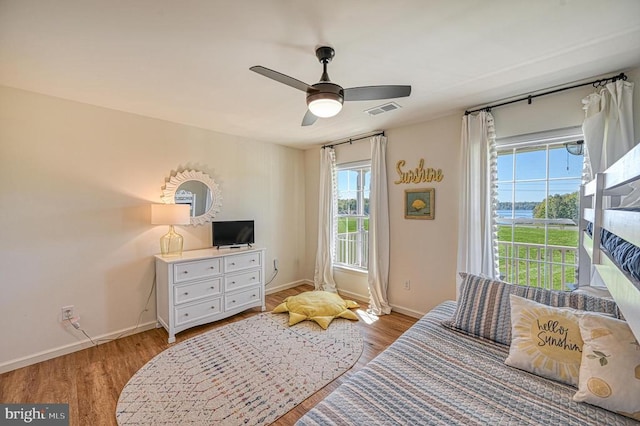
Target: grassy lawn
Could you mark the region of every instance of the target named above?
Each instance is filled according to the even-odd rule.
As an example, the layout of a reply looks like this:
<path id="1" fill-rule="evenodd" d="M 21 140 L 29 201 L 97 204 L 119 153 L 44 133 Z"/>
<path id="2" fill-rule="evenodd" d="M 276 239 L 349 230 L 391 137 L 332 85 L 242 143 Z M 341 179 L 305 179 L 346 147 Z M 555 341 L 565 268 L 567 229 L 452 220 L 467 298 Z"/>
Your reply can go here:
<path id="1" fill-rule="evenodd" d="M 555 245 L 577 247 L 578 241 L 578 233 L 576 227 L 565 227 L 564 229 L 558 228 L 549 228 L 548 233 L 548 245 Z M 527 226 L 518 226 L 513 230 L 515 231 L 514 242 L 521 242 L 539 244 L 545 244 L 545 233 L 543 227 Z M 512 231 L 511 226 L 499 226 L 498 237 L 498 241 L 511 241 Z"/>
<path id="2" fill-rule="evenodd" d="M 357 231 L 357 221 L 354 219 L 350 219 L 342 217 L 338 219 L 338 233 L 355 232 Z M 369 229 L 369 219 L 364 219 L 364 229 L 367 230 Z"/>
<path id="3" fill-rule="evenodd" d="M 543 247 L 535 248 L 518 247 L 517 253 L 512 253 L 513 247 L 499 244 L 500 272 L 506 281 L 524 285 L 537 285 L 539 275 L 541 286 L 561 290 L 567 290 L 562 287 L 562 274 L 561 263 L 572 265 L 576 263 L 576 252 L 567 252 L 563 262 L 560 250 L 548 250 Z M 513 228 L 509 226 L 498 226 L 498 242 L 511 241 L 513 232 L 513 242 L 545 245 L 545 232 L 544 227 L 526 225 Z M 578 247 L 578 232 L 576 227 L 549 227 L 547 245 L 554 246 Z M 338 233 L 356 232 L 357 221 L 353 219 L 339 218 L 338 225 Z M 564 271 L 565 283 L 572 283 L 576 282 L 575 274 L 576 270 L 575 266 L 565 266 Z M 547 284 L 549 273 L 544 263 L 535 260 L 547 261 L 551 257 L 553 264 L 553 276 L 552 283 Z M 505 257 L 511 261 L 508 272 L 505 263 Z M 364 227 L 368 230 L 369 221 L 365 218 Z M 517 262 L 518 276 L 514 276 Z M 529 282 L 527 282 L 527 269 L 529 276 Z M 522 260 L 512 260 L 514 257 Z M 531 259 L 528 264 L 526 259 Z"/>
<path id="4" fill-rule="evenodd" d="M 529 282 L 534 286 L 538 281 L 538 277 L 541 276 L 539 285 L 565 291 L 561 284 L 562 272 L 560 263 L 572 265 L 576 263 L 576 252 L 567 252 L 563 263 L 560 250 L 547 250 L 543 247 L 533 248 L 519 247 L 516 253 L 512 253 L 513 248 L 501 244 L 499 248 L 500 266 L 500 273 L 504 275 L 504 280 L 519 284 L 527 284 L 527 271 L 529 275 Z M 545 244 L 545 232 L 544 227 L 526 226 L 518 226 L 513 229 L 509 226 L 498 226 L 498 241 L 511 241 L 513 231 L 513 241 L 532 244 Z M 548 245 L 574 247 L 578 247 L 578 232 L 576 227 L 550 227 L 548 231 Z M 565 266 L 564 274 L 566 283 L 572 283 L 576 282 L 575 273 L 577 269 L 573 266 Z M 549 261 L 549 257 L 553 263 L 553 278 L 551 284 L 547 284 L 549 274 L 548 270 L 549 266 L 535 260 Z M 510 260 L 511 264 L 508 273 L 505 263 L 505 257 L 510 258 L 515 258 L 523 260 Z M 518 267 L 518 277 L 515 276 L 516 262 Z M 532 259 L 527 266 L 525 259 Z"/>

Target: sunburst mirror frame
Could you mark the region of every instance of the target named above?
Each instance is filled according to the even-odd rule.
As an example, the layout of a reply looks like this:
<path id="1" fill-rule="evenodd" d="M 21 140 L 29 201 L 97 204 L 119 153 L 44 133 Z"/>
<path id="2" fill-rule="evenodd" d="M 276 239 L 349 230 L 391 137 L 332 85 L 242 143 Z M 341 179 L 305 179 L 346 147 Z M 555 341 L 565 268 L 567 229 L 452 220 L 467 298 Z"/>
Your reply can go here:
<path id="1" fill-rule="evenodd" d="M 208 187 L 211 198 L 211 203 L 208 209 L 203 214 L 196 216 L 191 216 L 191 225 L 203 225 L 213 220 L 220 211 L 222 204 L 222 193 L 217 183 L 207 174 L 200 171 L 192 170 L 185 170 L 169 178 L 163 189 L 162 202 L 170 204 L 175 203 L 175 196 L 178 189 L 183 183 L 190 181 L 200 181 Z"/>

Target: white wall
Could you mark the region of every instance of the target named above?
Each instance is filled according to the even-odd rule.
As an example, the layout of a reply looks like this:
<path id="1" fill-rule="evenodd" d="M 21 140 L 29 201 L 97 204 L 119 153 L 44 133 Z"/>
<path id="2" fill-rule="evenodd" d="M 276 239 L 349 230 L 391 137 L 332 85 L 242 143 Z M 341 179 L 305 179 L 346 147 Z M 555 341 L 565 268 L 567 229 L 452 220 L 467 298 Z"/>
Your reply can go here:
<path id="1" fill-rule="evenodd" d="M 458 183 L 460 114 L 419 124 L 386 130 L 385 134 L 388 138 L 387 157 L 388 185 L 390 209 L 390 265 L 389 298 L 394 310 L 416 316 L 422 315 L 442 301 L 455 298 L 455 279 L 457 232 L 457 214 L 458 196 L 456 190 Z M 313 277 L 315 249 L 317 242 L 317 207 L 319 148 L 306 151 L 305 157 L 307 184 L 307 258 L 306 277 Z M 404 220 L 404 189 L 424 188 L 435 187 L 435 220 Z M 445 178 L 440 182 L 413 184 L 393 184 L 398 178 L 396 167 L 398 160 L 406 160 L 404 170 L 415 169 L 422 157 L 425 161 L 425 167 L 441 168 Z M 340 292 L 353 297 L 368 300 L 367 279 L 366 274 L 336 268 L 334 276 Z M 367 139 L 350 144 L 336 146 L 336 159 L 338 163 L 354 161 L 370 158 L 370 144 Z M 404 290 L 404 281 L 410 281 L 410 290 Z"/>
<path id="2" fill-rule="evenodd" d="M 390 182 L 389 193 L 391 232 L 391 255 L 389 299 L 392 306 L 421 314 L 425 313 L 443 301 L 455 299 L 455 280 L 457 257 L 457 245 L 459 150 L 461 115 L 457 114 L 417 125 L 389 130 L 388 173 Z M 416 220 L 404 219 L 404 193 L 406 189 L 435 187 L 435 220 Z M 406 160 L 405 170 L 416 167 L 420 158 L 425 158 L 425 167 L 441 168 L 445 178 L 440 182 L 413 184 L 392 184 L 399 179 L 394 167 L 399 160 Z M 411 284 L 409 290 L 404 290 L 404 284 L 409 279 Z"/>
<path id="3" fill-rule="evenodd" d="M 153 282 L 153 254 L 159 253 L 159 237 L 168 231 L 166 226 L 150 226 L 150 204 L 160 202 L 161 190 L 171 171 L 191 168 L 206 172 L 221 185 L 223 202 L 220 220 L 256 219 L 256 244 L 267 248 L 267 276 L 272 272 L 273 258 L 278 257 L 280 273 L 268 289 L 290 284 L 300 279 L 305 255 L 304 151 L 276 145 L 261 143 L 191 127 L 4 87 L 0 87 L 0 222 L 0 269 L 1 273 L 0 322 L 3 331 L 0 349 L 0 372 L 75 349 L 85 338 L 71 327 L 60 323 L 60 307 L 74 304 L 82 326 L 92 337 L 110 335 L 135 326 Z M 185 250 L 210 246 L 210 226 L 176 228 L 185 238 Z M 155 324 L 155 295 L 141 321 L 147 326 Z"/>

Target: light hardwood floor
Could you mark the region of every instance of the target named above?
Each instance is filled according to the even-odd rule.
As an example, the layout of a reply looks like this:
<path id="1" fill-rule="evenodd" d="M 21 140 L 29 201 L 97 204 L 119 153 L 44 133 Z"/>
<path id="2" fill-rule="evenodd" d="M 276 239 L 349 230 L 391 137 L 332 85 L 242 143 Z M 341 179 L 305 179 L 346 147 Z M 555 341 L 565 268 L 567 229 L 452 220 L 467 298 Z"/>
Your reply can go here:
<path id="1" fill-rule="evenodd" d="M 170 346 L 167 342 L 167 335 L 164 329 L 153 329 L 117 340 L 0 375 L 0 403 L 69 403 L 70 425 L 116 425 L 115 411 L 119 394 L 132 375 L 154 356 Z M 352 369 L 314 394 L 276 421 L 272 425 L 291 425 L 333 390 L 348 377 L 367 363 L 394 341 L 417 320 L 394 312 L 369 324 L 361 320 L 358 324 L 364 338 L 364 347 L 362 355 Z M 214 328 L 261 313 L 258 307 L 230 318 L 182 332 L 177 335 L 177 343 Z M 312 286 L 302 285 L 266 296 L 267 310 L 271 310 L 289 296 L 311 290 Z M 361 309 L 366 310 L 366 305 L 361 303 Z"/>

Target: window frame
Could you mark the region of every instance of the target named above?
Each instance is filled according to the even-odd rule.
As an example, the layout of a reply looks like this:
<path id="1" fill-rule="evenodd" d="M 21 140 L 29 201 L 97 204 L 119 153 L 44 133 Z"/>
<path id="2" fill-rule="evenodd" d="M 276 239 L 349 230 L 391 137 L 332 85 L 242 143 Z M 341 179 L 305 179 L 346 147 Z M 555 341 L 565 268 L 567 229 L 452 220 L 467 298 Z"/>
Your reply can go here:
<path id="1" fill-rule="evenodd" d="M 549 225 L 558 223 L 563 219 L 531 219 L 532 224 L 544 226 L 544 243 L 538 249 L 537 258 L 533 263 L 538 264 L 536 277 L 529 276 L 531 258 L 529 252 L 530 248 L 526 248 L 527 254 L 525 258 L 520 257 L 520 247 L 516 253 L 515 229 L 517 224 L 514 216 L 517 186 L 523 183 L 544 183 L 545 196 L 543 200 L 549 201 L 549 197 L 556 194 L 550 194 L 550 184 L 583 178 L 582 167 L 578 176 L 562 177 L 552 177 L 550 150 L 562 146 L 566 143 L 584 139 L 581 127 L 580 126 L 521 135 L 496 140 L 496 155 L 512 155 L 512 167 L 510 179 L 499 180 L 496 172 L 494 183 L 496 187 L 494 206 L 500 201 L 507 200 L 498 200 L 498 186 L 505 184 L 510 185 L 511 198 L 508 202 L 512 203 L 512 214 L 509 234 L 510 240 L 496 240 L 497 246 L 506 242 L 504 255 L 497 255 L 500 271 L 506 274 L 505 279 L 520 285 L 530 285 L 548 288 L 555 288 L 553 273 L 554 268 L 560 267 L 562 272 L 561 284 L 565 284 L 565 267 L 572 267 L 567 262 L 564 252 L 561 256 L 561 262 L 555 262 L 553 252 L 549 247 L 558 247 L 549 243 Z M 518 154 L 522 154 L 528 148 L 545 150 L 545 169 L 543 178 L 518 178 L 516 171 L 517 160 Z M 513 266 L 520 263 L 524 259 L 527 266 L 525 282 L 521 282 L 518 274 L 519 266 Z M 575 272 L 577 281 L 577 270 L 579 251 L 579 238 L 575 252 Z M 496 220 L 498 216 L 497 210 L 493 215 Z M 548 209 L 548 203 L 545 208 L 546 213 Z M 580 194 L 579 184 L 577 190 Z"/>
<path id="2" fill-rule="evenodd" d="M 335 267 L 347 269 L 353 271 L 366 273 L 368 268 L 368 223 L 366 227 L 364 222 L 369 220 L 370 215 L 366 213 L 366 200 L 370 198 L 370 187 L 365 186 L 367 183 L 366 174 L 369 173 L 368 182 L 370 186 L 371 172 L 371 160 L 358 161 L 338 164 L 336 166 L 336 194 L 335 198 L 336 204 L 335 213 L 333 218 L 334 224 L 333 240 L 335 249 L 333 255 L 333 262 Z M 338 202 L 341 192 L 351 192 L 347 187 L 347 191 L 340 191 L 339 178 L 340 171 L 358 171 L 358 181 L 356 187 L 356 214 L 340 214 L 338 207 Z M 356 239 L 355 243 L 356 247 L 355 253 L 351 253 L 348 249 L 344 255 L 348 261 L 350 256 L 355 256 L 354 262 L 344 262 L 339 260 L 341 253 L 341 235 L 345 235 L 339 233 L 339 223 L 340 219 L 355 220 L 357 231 L 351 234 L 356 234 Z M 348 241 L 345 241 L 345 245 L 348 245 Z M 369 193 L 369 197 L 365 196 Z"/>

